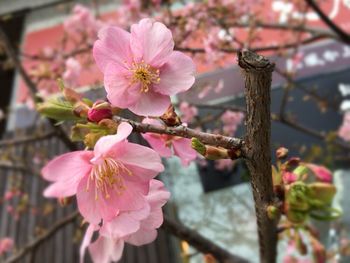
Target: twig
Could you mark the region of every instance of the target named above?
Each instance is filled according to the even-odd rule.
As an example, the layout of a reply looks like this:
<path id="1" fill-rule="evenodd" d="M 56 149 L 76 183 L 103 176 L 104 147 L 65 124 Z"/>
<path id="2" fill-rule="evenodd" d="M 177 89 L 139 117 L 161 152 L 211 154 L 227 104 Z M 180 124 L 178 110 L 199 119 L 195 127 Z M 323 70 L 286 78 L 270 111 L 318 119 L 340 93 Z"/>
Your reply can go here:
<path id="1" fill-rule="evenodd" d="M 48 139 L 56 135 L 56 132 L 54 131 L 40 135 L 30 136 L 16 139 L 2 140 L 0 142 L 0 148 L 2 147 L 6 147 L 13 146 L 21 144 L 25 144 L 37 141 Z"/>
<path id="2" fill-rule="evenodd" d="M 350 35 L 348 34 L 333 22 L 321 9 L 313 0 L 305 0 L 308 5 L 317 13 L 324 23 L 326 23 L 339 37 L 342 41 L 348 44 L 350 44 Z"/>
<path id="3" fill-rule="evenodd" d="M 194 137 L 200 140 L 202 143 L 216 146 L 220 146 L 229 149 L 239 149 L 243 146 L 244 142 L 242 139 L 207 133 L 191 129 L 185 126 L 169 127 L 158 126 L 144 123 L 140 123 L 132 120 L 126 119 L 115 115 L 114 120 L 118 122 L 128 122 L 133 128 L 134 132 L 146 133 L 147 132 L 165 134 L 187 138 L 192 138 Z"/>
<path id="4" fill-rule="evenodd" d="M 276 223 L 267 216 L 267 207 L 274 203 L 274 198 L 271 171 L 271 150 L 270 135 L 271 131 L 270 94 L 272 75 L 274 64 L 269 62 L 267 59 L 250 51 L 243 51 L 238 53 L 238 59 L 239 65 L 243 70 L 245 81 L 246 104 L 247 108 L 246 112 L 246 129 L 245 146 L 246 162 L 250 173 L 256 212 L 258 230 L 260 253 L 260 262 L 265 263 L 272 263 L 276 262 L 276 252 L 277 240 Z"/>
<path id="5" fill-rule="evenodd" d="M 31 251 L 35 249 L 47 240 L 63 227 L 70 223 L 74 222 L 77 218 L 79 214 L 78 212 L 73 212 L 73 213 L 69 215 L 57 222 L 43 234 L 39 236 L 31 242 L 30 242 L 21 249 L 15 254 L 6 260 L 5 263 L 13 263 L 18 261 L 21 259 Z"/>
<path id="6" fill-rule="evenodd" d="M 178 222 L 172 219 L 165 215 L 164 220 L 162 227 L 165 230 L 181 239 L 187 241 L 191 246 L 195 248 L 199 251 L 206 254 L 212 254 L 219 262 L 228 263 L 248 263 L 248 261 L 236 255 L 232 254 L 201 235 L 197 232 Z"/>

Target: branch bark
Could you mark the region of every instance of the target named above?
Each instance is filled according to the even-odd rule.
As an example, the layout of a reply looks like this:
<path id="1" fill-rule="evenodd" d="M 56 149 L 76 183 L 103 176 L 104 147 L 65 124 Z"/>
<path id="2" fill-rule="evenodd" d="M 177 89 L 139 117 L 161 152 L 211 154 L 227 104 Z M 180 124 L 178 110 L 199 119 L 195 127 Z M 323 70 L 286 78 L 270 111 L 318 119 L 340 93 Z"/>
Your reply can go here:
<path id="1" fill-rule="evenodd" d="M 277 239 L 276 222 L 268 218 L 267 211 L 267 207 L 274 203 L 271 166 L 271 156 L 270 135 L 271 131 L 270 92 L 274 64 L 269 62 L 267 59 L 250 51 L 242 51 L 238 53 L 238 61 L 239 65 L 242 69 L 245 80 L 246 110 L 246 123 L 245 152 L 246 161 L 251 177 L 251 183 L 253 191 L 257 221 L 260 251 L 260 261 L 263 263 L 272 263 L 276 262 L 276 251 Z"/>
<path id="2" fill-rule="evenodd" d="M 154 133 L 165 134 L 187 138 L 192 138 L 194 137 L 200 140 L 202 143 L 215 146 L 219 146 L 223 147 L 227 149 L 240 149 L 244 143 L 243 139 L 208 133 L 203 132 L 188 128 L 186 126 L 168 127 L 157 126 L 149 124 L 146 124 L 123 118 L 118 116 L 114 116 L 113 119 L 117 122 L 128 122 L 133 128 L 134 132 L 144 133 L 149 132 Z"/>
<path id="3" fill-rule="evenodd" d="M 206 254 L 212 254 L 219 262 L 226 263 L 248 263 L 248 261 L 236 255 L 234 255 L 204 237 L 197 232 L 180 223 L 179 223 L 165 215 L 164 216 L 164 221 L 162 227 L 163 229 L 179 238 L 184 240 L 188 242 L 191 246 L 195 248 L 199 251 Z"/>

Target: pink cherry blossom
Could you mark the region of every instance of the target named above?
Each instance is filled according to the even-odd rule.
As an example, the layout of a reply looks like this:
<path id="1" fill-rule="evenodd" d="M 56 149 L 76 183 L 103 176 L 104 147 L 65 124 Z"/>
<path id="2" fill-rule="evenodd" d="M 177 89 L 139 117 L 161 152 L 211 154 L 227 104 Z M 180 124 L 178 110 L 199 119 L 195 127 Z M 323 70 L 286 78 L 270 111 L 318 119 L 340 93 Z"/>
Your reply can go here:
<path id="1" fill-rule="evenodd" d="M 167 110 L 170 104 L 170 96 L 187 90 L 193 85 L 194 81 L 195 66 L 191 58 L 184 54 L 174 50 L 174 43 L 171 32 L 164 24 L 148 19 L 142 19 L 139 23 L 131 26 L 131 33 L 117 27 L 108 26 L 100 30 L 98 35 L 99 39 L 94 43 L 93 53 L 96 63 L 104 75 L 104 82 L 108 99 L 112 105 L 121 108 L 127 108 L 136 114 L 144 116 L 160 116 Z"/>
<path id="2" fill-rule="evenodd" d="M 70 37 L 76 36 L 76 34 L 86 33 L 87 36 L 92 38 L 96 38 L 98 30 L 103 26 L 103 23 L 95 18 L 91 11 L 86 7 L 82 5 L 78 4 L 73 8 L 73 13 L 70 17 L 65 20 L 64 24 L 64 28 L 66 32 L 72 36 Z"/>
<path id="3" fill-rule="evenodd" d="M 223 171 L 227 170 L 225 171 L 231 171 L 233 168 L 234 162 L 232 160 L 228 159 L 219 159 L 221 160 L 216 160 L 215 163 L 215 168 L 218 170 Z"/>
<path id="4" fill-rule="evenodd" d="M 238 127 L 241 124 L 244 117 L 244 114 L 241 112 L 235 112 L 228 110 L 221 116 L 221 120 L 223 123 L 223 129 L 224 133 L 230 136 L 232 136 L 235 134 Z"/>
<path id="5" fill-rule="evenodd" d="M 101 227 L 90 225 L 87 230 L 80 250 L 81 262 L 83 260 L 86 248 L 88 248 L 94 263 L 108 263 L 112 261 L 117 261 L 121 258 L 125 242 L 134 245 L 139 246 L 153 242 L 157 236 L 157 231 L 156 229 L 160 227 L 163 221 L 163 217 L 162 208 L 169 198 L 170 194 L 165 188 L 163 183 L 157 180 L 151 180 L 150 185 L 149 192 L 146 198 L 148 205 L 139 210 L 135 210 L 130 212 L 121 212 L 112 221 L 103 222 Z M 99 237 L 94 243 L 90 244 L 93 232 L 99 229 Z"/>
<path id="6" fill-rule="evenodd" d="M 195 116 L 197 116 L 198 112 L 198 109 L 194 106 L 193 106 L 186 102 L 181 102 L 179 106 L 179 110 L 181 111 L 181 119 L 183 122 L 188 123 L 192 122 Z"/>
<path id="7" fill-rule="evenodd" d="M 89 109 L 87 115 L 88 113 L 88 120 L 92 122 L 98 122 L 102 120 L 103 119 L 108 119 L 112 117 L 113 116 L 111 107 L 109 103 L 100 99 L 93 104 L 92 108 Z"/>
<path id="8" fill-rule="evenodd" d="M 78 81 L 82 69 L 81 64 L 76 59 L 72 58 L 68 58 L 65 63 L 66 69 L 63 74 L 63 79 L 68 86 L 76 86 L 80 83 Z"/>
<path id="9" fill-rule="evenodd" d="M 173 154 L 179 157 L 183 166 L 189 166 L 190 162 L 196 159 L 197 155 L 196 151 L 191 147 L 191 141 L 190 139 L 174 136 L 164 134 L 146 133 L 142 134 L 143 138 L 147 140 L 147 141 L 154 150 L 158 152 L 160 156 L 165 157 L 171 157 Z M 148 118 L 144 118 L 143 123 L 161 126 L 162 124 L 157 120 Z"/>
<path id="10" fill-rule="evenodd" d="M 12 238 L 6 237 L 1 239 L 0 240 L 0 257 L 3 254 L 12 250 L 14 246 L 14 242 Z"/>
<path id="11" fill-rule="evenodd" d="M 343 122 L 338 131 L 338 136 L 341 138 L 346 141 L 350 141 L 350 112 L 346 112 L 344 115 L 343 120 Z"/>
<path id="12" fill-rule="evenodd" d="M 147 204 L 144 195 L 148 193 L 149 181 L 164 169 L 159 156 L 156 152 L 151 149 L 137 144 L 129 143 L 126 139 L 133 129 L 128 123 L 120 123 L 117 134 L 105 136 L 98 140 L 93 151 L 78 151 L 67 153 L 57 157 L 51 161 L 43 168 L 42 173 L 44 178 L 52 183 L 44 192 L 44 196 L 60 198 L 77 195 L 78 207 L 80 212 L 89 223 L 98 224 L 102 219 L 106 220 L 110 220 L 116 216 L 120 211 L 129 211 L 141 209 Z"/>
<path id="13" fill-rule="evenodd" d="M 332 181 L 332 172 L 328 169 L 326 167 L 309 163 L 309 164 L 306 165 L 314 174 L 319 181 L 331 183 Z"/>
<path id="14" fill-rule="evenodd" d="M 282 178 L 284 183 L 286 184 L 290 184 L 294 182 L 298 179 L 298 176 L 295 174 L 291 172 L 285 171 L 283 172 L 282 173 Z"/>

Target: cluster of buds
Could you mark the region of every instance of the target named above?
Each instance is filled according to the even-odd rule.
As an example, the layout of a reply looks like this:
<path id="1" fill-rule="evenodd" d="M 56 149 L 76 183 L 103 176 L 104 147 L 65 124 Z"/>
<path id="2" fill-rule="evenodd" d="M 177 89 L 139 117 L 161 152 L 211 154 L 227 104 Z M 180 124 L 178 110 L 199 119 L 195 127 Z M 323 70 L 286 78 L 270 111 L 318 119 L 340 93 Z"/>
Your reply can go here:
<path id="1" fill-rule="evenodd" d="M 72 141 L 83 141 L 88 148 L 93 148 L 98 139 L 109 134 L 115 134 L 117 130 L 117 124 L 112 119 L 113 115 L 117 113 L 119 109 L 111 106 L 110 102 L 103 100 L 98 100 L 94 102 L 86 98 L 72 89 L 63 87 L 62 81 L 60 85 L 63 97 L 55 97 L 38 104 L 37 107 L 38 112 L 47 117 L 55 120 L 59 122 L 68 121 L 72 121 L 76 122 L 71 131 L 71 137 Z"/>
<path id="2" fill-rule="evenodd" d="M 282 200 L 281 210 L 290 222 L 296 224 L 304 224 L 309 217 L 320 220 L 332 220 L 338 218 L 340 215 L 340 211 L 330 206 L 336 193 L 336 188 L 332 183 L 332 173 L 325 167 L 309 163 L 303 162 L 298 158 L 295 157 L 287 159 L 288 151 L 287 149 L 282 147 L 276 151 L 277 163 L 277 167 L 273 167 L 273 175 L 272 173 L 274 187 L 276 194 Z"/>

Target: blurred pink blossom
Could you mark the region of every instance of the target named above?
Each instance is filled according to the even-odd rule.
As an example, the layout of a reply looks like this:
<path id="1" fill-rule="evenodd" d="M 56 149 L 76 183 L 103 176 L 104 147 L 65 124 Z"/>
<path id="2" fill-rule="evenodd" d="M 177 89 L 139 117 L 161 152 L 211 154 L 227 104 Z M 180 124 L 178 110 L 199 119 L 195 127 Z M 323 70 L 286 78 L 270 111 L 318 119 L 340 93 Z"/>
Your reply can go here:
<path id="1" fill-rule="evenodd" d="M 163 157 L 171 157 L 173 154 L 179 157 L 183 166 L 188 166 L 191 161 L 195 160 L 197 156 L 197 152 L 191 147 L 191 141 L 190 139 L 174 136 L 164 134 L 146 133 L 142 135 L 143 137 L 158 154 Z M 160 126 L 162 125 L 158 120 L 146 118 L 142 122 L 145 123 Z"/>
<path id="2" fill-rule="evenodd" d="M 338 136 L 344 140 L 346 141 L 350 141 L 350 112 L 346 112 L 343 117 L 343 122 L 338 131 Z"/>
<path id="3" fill-rule="evenodd" d="M 64 72 L 62 77 L 66 84 L 67 85 L 71 87 L 75 87 L 77 86 L 79 82 L 79 78 L 82 68 L 80 62 L 74 58 L 71 57 L 67 59 L 65 63 L 66 70 Z"/>
<path id="4" fill-rule="evenodd" d="M 233 169 L 234 161 L 229 159 L 219 159 L 221 160 L 216 160 L 215 163 L 215 167 L 217 170 L 226 171 L 224 170 L 228 171 L 231 171 Z"/>
<path id="5" fill-rule="evenodd" d="M 3 254 L 12 250 L 14 246 L 14 242 L 12 238 L 6 237 L 1 239 L 0 240 L 0 257 Z"/>
<path id="6" fill-rule="evenodd" d="M 223 130 L 226 135 L 232 136 L 235 134 L 238 127 L 241 124 L 244 117 L 244 114 L 241 112 L 236 112 L 228 110 L 221 116 L 221 120 L 223 124 Z"/>
<path id="7" fill-rule="evenodd" d="M 305 165 L 314 173 L 314 174 L 319 181 L 330 183 L 332 182 L 332 172 L 328 169 L 326 167 L 309 163 Z"/>
<path id="8" fill-rule="evenodd" d="M 179 109 L 181 113 L 181 120 L 186 123 L 190 123 L 193 121 L 194 117 L 196 117 L 198 113 L 198 109 L 194 106 L 191 105 L 187 102 L 181 102 L 179 106 Z"/>

